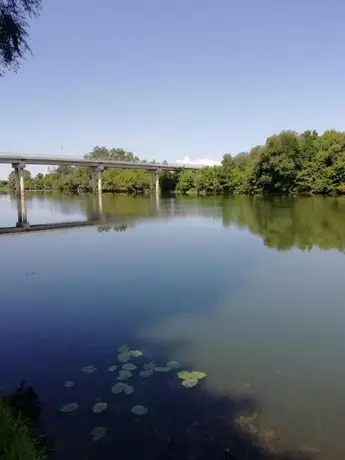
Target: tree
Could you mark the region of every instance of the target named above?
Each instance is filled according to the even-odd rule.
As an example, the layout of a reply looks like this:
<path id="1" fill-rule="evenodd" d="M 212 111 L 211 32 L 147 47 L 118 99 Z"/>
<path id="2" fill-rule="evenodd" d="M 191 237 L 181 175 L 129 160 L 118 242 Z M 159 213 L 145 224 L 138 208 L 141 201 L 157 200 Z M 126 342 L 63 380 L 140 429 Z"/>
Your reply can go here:
<path id="1" fill-rule="evenodd" d="M 17 71 L 20 65 L 20 62 L 24 57 L 27 52 L 31 52 L 28 42 L 28 27 L 29 29 L 28 19 L 38 16 L 41 8 L 41 0 L 0 0 L 0 77 L 7 70 L 12 70 Z"/>
<path id="2" fill-rule="evenodd" d="M 10 189 L 11 190 L 15 190 L 17 185 L 16 174 L 16 173 L 13 169 L 9 175 L 8 180 L 8 185 Z M 27 170 L 25 169 L 23 170 L 24 184 L 27 189 L 28 183 L 29 180 L 30 182 L 31 178 L 31 173 Z"/>

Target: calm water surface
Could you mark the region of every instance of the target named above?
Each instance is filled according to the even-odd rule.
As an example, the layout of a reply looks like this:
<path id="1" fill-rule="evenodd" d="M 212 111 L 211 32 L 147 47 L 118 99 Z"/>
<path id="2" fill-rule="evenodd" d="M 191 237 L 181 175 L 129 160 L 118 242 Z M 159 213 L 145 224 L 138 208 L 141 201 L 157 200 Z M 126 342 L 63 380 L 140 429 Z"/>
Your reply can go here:
<path id="1" fill-rule="evenodd" d="M 284 458 L 262 453 L 265 448 L 292 451 L 291 459 L 303 458 L 339 460 L 345 457 L 343 427 L 345 420 L 345 200 L 320 198 L 270 201 L 247 199 L 163 199 L 104 196 L 101 204 L 96 197 L 73 197 L 36 194 L 27 197 L 27 218 L 31 225 L 61 222 L 89 222 L 90 226 L 0 236 L 1 271 L 0 386 L 3 392 L 13 391 L 23 379 L 33 386 L 43 404 L 43 421 L 48 432 L 54 437 L 55 459 L 87 459 L 182 458 L 199 459 L 217 457 L 197 450 L 205 441 L 207 449 L 219 440 L 220 455 L 231 451 L 238 458 Z M 178 360 L 184 369 L 205 371 L 208 375 L 196 388 L 182 388 L 174 370 L 142 379 L 135 370 L 131 381 L 135 388 L 133 395 L 112 395 L 111 388 L 119 374 L 108 372 L 107 367 L 117 364 L 117 348 L 124 344 L 143 351 L 144 356 L 132 360 L 139 367 L 152 360 L 161 365 L 170 360 Z M 17 221 L 17 203 L 14 197 L 0 195 L 0 227 L 15 226 Z M 95 444 L 88 433 L 96 426 L 107 426 L 107 436 Z M 146 415 L 137 417 L 129 411 L 134 404 L 143 404 L 149 409 Z M 59 406 L 78 401 L 79 409 L 71 414 L 60 413 Z M 108 409 L 100 414 L 93 414 L 92 407 L 96 401 L 107 401 Z M 79 369 L 87 365 L 97 366 L 97 372 L 85 376 Z M 232 442 L 232 426 L 245 433 Z M 75 382 L 74 388 L 63 388 L 66 380 Z M 176 457 L 182 445 L 186 457 Z M 214 428 L 221 417 L 222 431 Z M 202 438 L 195 432 L 202 426 Z M 259 446 L 253 454 L 251 443 Z"/>

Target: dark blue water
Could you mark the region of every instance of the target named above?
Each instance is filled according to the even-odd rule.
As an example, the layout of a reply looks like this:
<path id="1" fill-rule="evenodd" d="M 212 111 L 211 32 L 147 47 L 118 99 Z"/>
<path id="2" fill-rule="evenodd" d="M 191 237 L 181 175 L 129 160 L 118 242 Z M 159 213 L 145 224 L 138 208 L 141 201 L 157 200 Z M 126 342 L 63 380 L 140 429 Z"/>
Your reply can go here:
<path id="1" fill-rule="evenodd" d="M 29 224 L 89 221 L 92 226 L 0 235 L 1 272 L 0 385 L 4 393 L 13 391 L 23 379 L 33 386 L 43 404 L 43 419 L 46 430 L 54 437 L 55 459 L 135 458 L 232 458 L 279 458 L 281 452 L 292 451 L 294 460 L 303 452 L 309 458 L 344 459 L 343 423 L 345 419 L 345 305 L 345 205 L 342 199 L 309 199 L 268 201 L 244 199 L 154 199 L 105 196 L 101 204 L 92 197 L 77 197 L 33 195 L 26 198 Z M 132 380 L 135 390 L 132 395 L 113 395 L 111 391 L 118 374 L 108 372 L 107 367 L 117 364 L 117 348 L 124 344 L 144 352 L 135 362 L 140 367 L 152 360 L 161 365 L 170 360 L 179 360 L 183 369 L 204 371 L 208 375 L 195 388 L 183 389 L 175 371 L 155 374 L 144 380 L 135 371 Z M 17 219 L 17 200 L 4 195 L 0 201 L 0 226 L 15 226 Z M 98 442 L 91 441 L 90 432 L 94 426 L 106 426 L 108 434 Z M 80 408 L 72 414 L 61 413 L 58 408 L 69 402 L 77 402 Z M 130 412 L 134 404 L 146 405 L 148 413 L 140 418 Z M 96 401 L 107 401 L 108 409 L 100 414 L 93 414 L 92 407 Z M 85 376 L 79 369 L 87 365 L 97 366 L 97 372 Z M 66 379 L 74 382 L 74 388 L 64 388 Z"/>

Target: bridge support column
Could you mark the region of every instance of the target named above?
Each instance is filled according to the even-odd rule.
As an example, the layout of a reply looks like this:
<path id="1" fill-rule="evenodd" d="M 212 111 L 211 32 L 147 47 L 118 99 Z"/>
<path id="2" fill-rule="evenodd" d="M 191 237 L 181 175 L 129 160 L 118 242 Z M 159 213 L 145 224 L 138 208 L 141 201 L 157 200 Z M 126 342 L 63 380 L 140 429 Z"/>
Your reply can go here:
<path id="1" fill-rule="evenodd" d="M 25 196 L 24 172 L 24 170 L 26 166 L 24 163 L 14 163 L 16 164 L 12 164 L 13 170 L 14 168 L 16 183 L 16 193 L 20 196 Z"/>
<path id="2" fill-rule="evenodd" d="M 103 193 L 102 192 L 102 172 L 104 168 L 102 166 L 98 166 L 91 169 L 92 175 L 92 184 L 93 192 L 95 193 L 97 189 L 99 194 Z"/>
<path id="3" fill-rule="evenodd" d="M 160 170 L 155 170 L 153 174 L 154 174 L 155 184 L 155 189 L 156 197 L 159 197 L 161 193 L 160 184 Z"/>
<path id="4" fill-rule="evenodd" d="M 16 227 L 20 227 L 28 229 L 30 228 L 30 225 L 27 220 L 27 212 L 25 195 L 21 195 L 17 197 L 17 210 L 18 220 L 16 224 Z"/>

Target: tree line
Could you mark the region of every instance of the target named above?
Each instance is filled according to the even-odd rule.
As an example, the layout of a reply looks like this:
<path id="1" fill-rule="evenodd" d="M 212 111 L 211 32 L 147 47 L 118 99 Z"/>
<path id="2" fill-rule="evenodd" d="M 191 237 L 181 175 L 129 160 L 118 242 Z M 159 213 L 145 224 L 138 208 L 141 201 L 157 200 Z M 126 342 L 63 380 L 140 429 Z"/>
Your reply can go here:
<path id="1" fill-rule="evenodd" d="M 175 192 L 183 194 L 218 195 L 336 195 L 345 193 L 345 132 L 329 130 L 320 135 L 315 131 L 308 130 L 300 134 L 293 131 L 284 131 L 267 139 L 264 145 L 255 146 L 248 152 L 242 152 L 236 155 L 228 153 L 223 156 L 222 162 L 219 166 L 205 167 L 196 171 L 166 172 L 161 175 L 161 187 L 163 192 Z M 25 184 L 27 189 L 42 190 L 50 190 L 57 189 L 72 192 L 91 192 L 91 171 L 87 168 L 60 166 L 53 171 L 33 177 L 25 170 Z M 102 175 L 103 188 L 105 192 L 144 194 L 150 191 L 150 174 L 144 170 L 109 170 L 104 171 Z M 88 159 L 110 159 L 122 161 L 145 162 L 133 153 L 117 148 L 95 147 L 93 151 L 83 156 Z M 15 189 L 15 179 L 13 171 L 3 185 L 11 190 Z"/>

